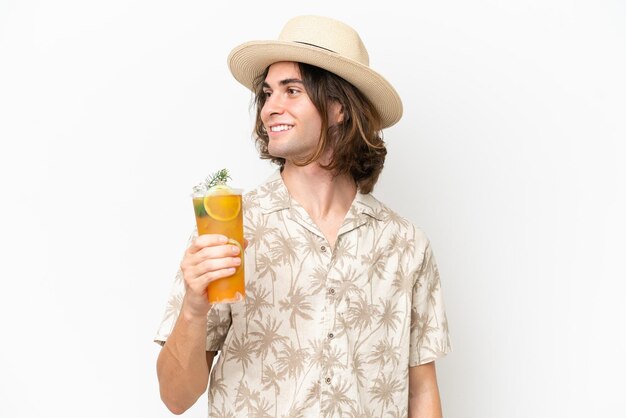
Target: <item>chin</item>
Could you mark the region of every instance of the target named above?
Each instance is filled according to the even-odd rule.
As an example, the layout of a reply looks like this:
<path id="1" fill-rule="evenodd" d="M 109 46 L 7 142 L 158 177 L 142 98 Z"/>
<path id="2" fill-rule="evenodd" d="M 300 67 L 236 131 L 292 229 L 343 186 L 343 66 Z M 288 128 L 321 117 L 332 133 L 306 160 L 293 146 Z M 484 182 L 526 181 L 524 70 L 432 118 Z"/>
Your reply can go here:
<path id="1" fill-rule="evenodd" d="M 284 151 L 284 150 L 277 149 L 277 147 L 272 147 L 272 146 L 268 144 L 268 154 L 273 157 L 278 158 L 286 158 L 286 154 Z"/>

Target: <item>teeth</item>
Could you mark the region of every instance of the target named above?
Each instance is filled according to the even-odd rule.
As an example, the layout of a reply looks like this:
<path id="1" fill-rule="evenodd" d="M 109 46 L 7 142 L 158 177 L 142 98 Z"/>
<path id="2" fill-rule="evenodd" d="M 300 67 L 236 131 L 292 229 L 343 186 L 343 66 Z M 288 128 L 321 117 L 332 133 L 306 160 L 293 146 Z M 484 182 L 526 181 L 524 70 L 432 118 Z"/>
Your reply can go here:
<path id="1" fill-rule="evenodd" d="M 277 126 L 272 126 L 271 129 L 272 132 L 278 132 L 288 130 L 292 128 L 292 126 L 290 125 L 275 125 Z"/>

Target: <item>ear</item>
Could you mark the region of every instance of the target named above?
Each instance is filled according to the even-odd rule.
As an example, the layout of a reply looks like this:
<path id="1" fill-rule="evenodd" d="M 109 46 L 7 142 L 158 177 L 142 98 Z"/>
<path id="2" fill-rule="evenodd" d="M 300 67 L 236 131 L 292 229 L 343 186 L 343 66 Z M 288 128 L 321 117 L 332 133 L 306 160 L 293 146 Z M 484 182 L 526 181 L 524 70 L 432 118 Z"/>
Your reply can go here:
<path id="1" fill-rule="evenodd" d="M 329 119 L 330 125 L 341 124 L 344 120 L 344 116 L 343 107 L 339 102 L 335 101 L 333 101 L 329 110 Z"/>

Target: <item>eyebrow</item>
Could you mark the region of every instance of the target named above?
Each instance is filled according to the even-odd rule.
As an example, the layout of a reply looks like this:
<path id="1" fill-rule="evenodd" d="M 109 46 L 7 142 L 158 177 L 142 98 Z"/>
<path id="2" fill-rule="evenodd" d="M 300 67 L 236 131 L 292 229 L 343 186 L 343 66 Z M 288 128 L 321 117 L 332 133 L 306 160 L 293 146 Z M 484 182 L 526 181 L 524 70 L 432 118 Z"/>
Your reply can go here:
<path id="1" fill-rule="evenodd" d="M 290 84 L 296 83 L 301 84 L 303 84 L 302 80 L 301 80 L 297 78 L 287 78 L 289 79 L 284 79 L 279 82 L 280 87 L 281 86 L 284 86 Z M 271 88 L 269 84 L 268 83 L 264 81 L 262 84 L 262 87 L 265 88 Z"/>

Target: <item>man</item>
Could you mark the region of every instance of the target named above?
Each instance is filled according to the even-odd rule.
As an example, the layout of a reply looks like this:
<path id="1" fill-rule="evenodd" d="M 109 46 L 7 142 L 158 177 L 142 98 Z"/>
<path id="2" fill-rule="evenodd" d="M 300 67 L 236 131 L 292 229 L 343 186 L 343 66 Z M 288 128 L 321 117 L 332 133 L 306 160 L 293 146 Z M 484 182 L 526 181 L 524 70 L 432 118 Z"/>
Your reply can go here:
<path id="1" fill-rule="evenodd" d="M 162 400 L 174 414 L 184 413 L 209 387 L 209 417 L 441 417 L 441 410 L 434 361 L 450 351 L 447 323 L 440 290 L 439 275 L 429 242 L 425 234 L 370 195 L 383 166 L 386 151 L 380 130 L 397 122 L 403 113 L 400 98 L 390 84 L 368 66 L 368 54 L 356 31 L 335 19 L 304 15 L 288 21 L 277 41 L 248 42 L 232 50 L 228 63 L 235 78 L 255 93 L 257 107 L 256 134 L 261 157 L 271 159 L 281 169 L 245 197 L 244 210 L 247 244 L 245 252 L 246 302 L 209 305 L 206 295 L 208 282 L 231 275 L 241 261 L 238 247 L 227 244 L 227 237 L 216 235 L 197 236 L 186 250 L 168 310 L 155 340 L 163 345 L 157 365 Z"/>

